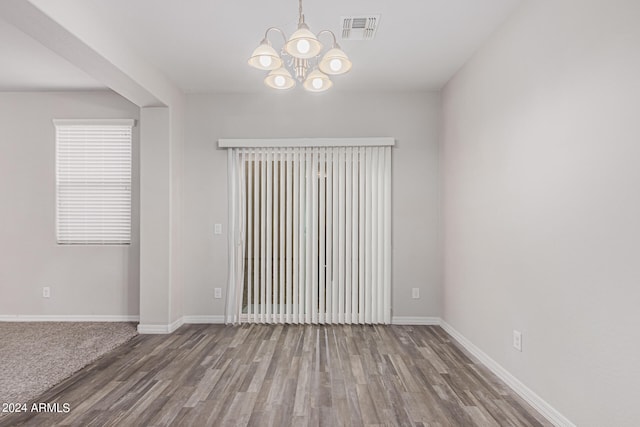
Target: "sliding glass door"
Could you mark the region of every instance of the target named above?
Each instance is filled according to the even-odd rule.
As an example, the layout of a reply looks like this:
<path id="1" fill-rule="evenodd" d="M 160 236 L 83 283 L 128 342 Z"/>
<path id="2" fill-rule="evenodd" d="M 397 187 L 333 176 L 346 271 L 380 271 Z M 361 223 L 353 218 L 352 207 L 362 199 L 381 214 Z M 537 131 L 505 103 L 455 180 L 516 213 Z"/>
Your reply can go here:
<path id="1" fill-rule="evenodd" d="M 246 148 L 234 148 L 229 158 L 234 175 L 238 243 L 235 247 L 239 256 L 235 286 L 241 321 L 268 323 L 390 323 L 391 308 L 391 233 L 390 224 L 391 202 L 391 147 L 362 146 L 358 147 Z"/>

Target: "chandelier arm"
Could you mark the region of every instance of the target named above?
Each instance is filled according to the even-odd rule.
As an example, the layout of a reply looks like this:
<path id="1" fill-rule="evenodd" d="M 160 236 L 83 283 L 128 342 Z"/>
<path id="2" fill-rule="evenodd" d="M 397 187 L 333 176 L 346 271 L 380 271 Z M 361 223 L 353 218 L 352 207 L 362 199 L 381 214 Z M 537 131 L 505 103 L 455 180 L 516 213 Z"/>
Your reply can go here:
<path id="1" fill-rule="evenodd" d="M 319 39 L 322 34 L 327 33 L 331 35 L 333 40 L 333 47 L 339 47 L 338 42 L 337 44 L 337 39 L 333 31 L 324 29 L 326 30 L 321 30 L 321 31 L 317 33 L 316 37 Z"/>
<path id="2" fill-rule="evenodd" d="M 268 35 L 271 30 L 275 31 L 281 34 L 286 45 L 287 39 L 286 35 L 283 30 L 277 27 L 269 27 L 265 32 L 264 40 L 268 41 Z"/>

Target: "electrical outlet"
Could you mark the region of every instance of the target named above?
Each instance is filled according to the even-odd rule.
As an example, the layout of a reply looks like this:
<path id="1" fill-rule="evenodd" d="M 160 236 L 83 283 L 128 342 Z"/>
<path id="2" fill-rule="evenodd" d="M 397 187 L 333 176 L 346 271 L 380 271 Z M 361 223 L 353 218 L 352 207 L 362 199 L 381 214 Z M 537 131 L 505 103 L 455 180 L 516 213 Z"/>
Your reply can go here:
<path id="1" fill-rule="evenodd" d="M 420 297 L 419 292 L 419 288 L 412 288 L 412 299 L 419 299 Z"/>
<path id="2" fill-rule="evenodd" d="M 222 297 L 222 289 L 220 288 L 214 288 L 214 298 L 217 299 L 221 299 Z"/>
<path id="3" fill-rule="evenodd" d="M 43 287 L 42 290 L 42 297 L 45 298 L 50 298 L 50 287 Z"/>
<path id="4" fill-rule="evenodd" d="M 513 330 L 513 347 L 517 350 L 521 352 L 522 350 L 522 335 L 521 331 Z"/>
<path id="5" fill-rule="evenodd" d="M 218 234 L 216 235 L 222 234 L 222 224 L 215 224 L 214 227 L 214 234 Z"/>

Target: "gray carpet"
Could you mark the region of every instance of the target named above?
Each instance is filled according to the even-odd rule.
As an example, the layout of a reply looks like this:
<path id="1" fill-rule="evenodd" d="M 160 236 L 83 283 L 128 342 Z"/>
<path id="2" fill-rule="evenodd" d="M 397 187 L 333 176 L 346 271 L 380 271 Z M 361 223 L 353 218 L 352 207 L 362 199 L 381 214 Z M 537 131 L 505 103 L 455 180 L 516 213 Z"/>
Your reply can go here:
<path id="1" fill-rule="evenodd" d="M 16 323 L 0 322 L 0 402 L 26 403 L 88 364 L 137 335 L 135 323 L 87 323 L 53 322 Z"/>

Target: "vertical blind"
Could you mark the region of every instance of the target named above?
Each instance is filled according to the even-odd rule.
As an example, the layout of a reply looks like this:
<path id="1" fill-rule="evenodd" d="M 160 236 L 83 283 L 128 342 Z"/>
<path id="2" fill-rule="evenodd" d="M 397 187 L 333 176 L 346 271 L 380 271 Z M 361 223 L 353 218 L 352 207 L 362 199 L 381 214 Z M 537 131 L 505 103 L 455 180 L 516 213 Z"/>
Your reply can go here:
<path id="1" fill-rule="evenodd" d="M 230 279 L 232 320 L 267 323 L 330 323 L 349 324 L 391 323 L 391 146 L 360 146 L 354 147 L 255 148 L 234 148 L 229 150 L 232 225 L 230 245 L 234 261 Z"/>
<path id="2" fill-rule="evenodd" d="M 131 184 L 132 162 L 132 132 L 133 120 L 54 120 L 56 131 L 56 218 L 57 243 L 62 244 L 129 244 L 131 239 Z"/>

